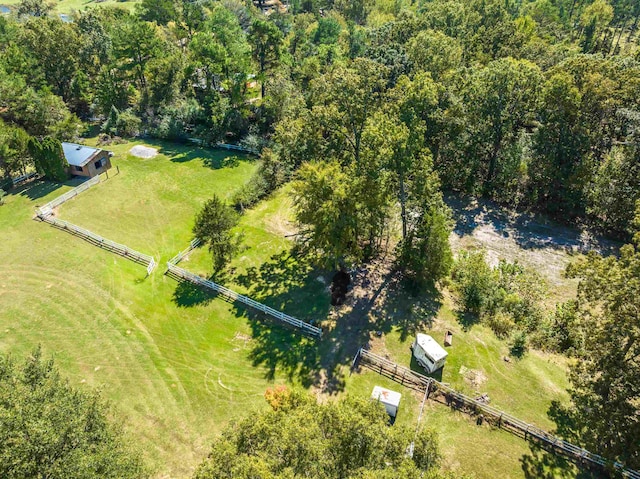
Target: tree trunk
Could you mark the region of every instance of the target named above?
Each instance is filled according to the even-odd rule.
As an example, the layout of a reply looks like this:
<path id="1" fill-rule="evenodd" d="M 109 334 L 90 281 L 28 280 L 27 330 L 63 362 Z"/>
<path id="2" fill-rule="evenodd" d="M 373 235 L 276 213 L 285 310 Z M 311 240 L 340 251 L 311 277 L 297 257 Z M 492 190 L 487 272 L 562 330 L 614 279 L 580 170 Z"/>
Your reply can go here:
<path id="1" fill-rule="evenodd" d="M 640 14 L 639 14 L 635 16 L 634 22 L 630 29 L 629 35 L 627 39 L 627 42 L 631 42 L 631 39 L 636 30 L 638 23 L 640 19 Z"/>
<path id="2" fill-rule="evenodd" d="M 260 69 L 261 81 L 261 97 L 263 100 L 265 96 L 266 86 L 265 88 L 266 81 L 266 77 L 265 73 L 266 69 L 266 63 L 264 55 L 262 55 L 260 61 Z"/>
<path id="3" fill-rule="evenodd" d="M 404 241 L 407 235 L 407 229 L 406 206 L 406 197 L 404 179 L 404 173 L 401 168 L 399 175 L 400 197 L 401 210 L 402 228 L 402 237 Z"/>
<path id="4" fill-rule="evenodd" d="M 624 29 L 626 25 L 626 20 L 627 19 L 623 20 L 617 40 L 614 48 L 612 54 L 615 55 L 617 50 L 618 50 L 620 40 L 622 36 Z"/>
<path id="5" fill-rule="evenodd" d="M 495 175 L 497 159 L 498 154 L 500 150 L 502 136 L 500 133 L 494 141 L 493 149 L 491 155 L 489 159 L 489 167 L 487 176 L 486 180 L 486 184 L 490 184 L 492 182 Z"/>

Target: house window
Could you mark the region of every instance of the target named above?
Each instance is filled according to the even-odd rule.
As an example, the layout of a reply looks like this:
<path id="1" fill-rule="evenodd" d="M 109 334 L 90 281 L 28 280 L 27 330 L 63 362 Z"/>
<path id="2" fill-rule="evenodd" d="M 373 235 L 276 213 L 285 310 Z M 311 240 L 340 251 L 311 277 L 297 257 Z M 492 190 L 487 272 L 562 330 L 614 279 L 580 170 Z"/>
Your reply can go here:
<path id="1" fill-rule="evenodd" d="M 101 169 L 104 163 L 104 159 L 99 159 L 101 160 L 96 161 L 94 165 L 96 169 Z"/>
<path id="2" fill-rule="evenodd" d="M 74 171 L 81 172 L 83 171 L 83 168 L 80 166 L 78 166 L 74 165 L 73 168 Z"/>

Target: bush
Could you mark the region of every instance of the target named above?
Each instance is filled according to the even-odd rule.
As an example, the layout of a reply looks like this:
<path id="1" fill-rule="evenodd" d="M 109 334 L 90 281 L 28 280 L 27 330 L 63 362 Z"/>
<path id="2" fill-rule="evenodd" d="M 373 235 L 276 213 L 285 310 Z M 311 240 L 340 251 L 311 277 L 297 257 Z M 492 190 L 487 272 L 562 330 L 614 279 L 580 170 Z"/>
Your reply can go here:
<path id="1" fill-rule="evenodd" d="M 513 357 L 519 358 L 523 357 L 526 352 L 528 348 L 527 343 L 527 336 L 525 332 L 521 330 L 513 332 L 509 341 L 510 353 Z"/>
<path id="2" fill-rule="evenodd" d="M 399 258 L 399 262 L 405 271 L 406 276 L 415 286 L 419 286 L 436 282 L 447 276 L 451 270 L 453 259 L 449 242 L 449 238 L 452 228 L 449 209 L 443 205 L 441 208 L 434 206 L 425 211 L 417 221 L 416 227 L 410 231 L 406 238 L 402 241 Z"/>
<path id="3" fill-rule="evenodd" d="M 479 317 L 490 308 L 496 293 L 496 284 L 493 272 L 486 261 L 484 251 L 478 251 L 472 252 L 466 251 L 462 251 L 454 264 L 452 272 L 452 279 L 457 302 L 462 309 Z"/>
<path id="4" fill-rule="evenodd" d="M 284 183 L 287 177 L 287 172 L 285 172 L 277 154 L 273 151 L 269 149 L 264 149 L 262 153 L 260 166 L 247 183 L 236 192 L 232 199 L 232 203 L 236 209 L 241 211 L 254 205 Z"/>
<path id="5" fill-rule="evenodd" d="M 485 323 L 495 334 L 498 338 L 503 339 L 507 338 L 512 332 L 516 328 L 516 324 L 512 316 L 507 313 L 502 311 L 498 311 L 495 315 L 491 315 L 486 318 Z"/>
<path id="6" fill-rule="evenodd" d="M 115 106 L 112 106 L 109 116 L 101 128 L 103 132 L 111 136 L 135 137 L 139 135 L 142 122 L 131 109 L 120 112 Z"/>
<path id="7" fill-rule="evenodd" d="M 159 119 L 153 131 L 154 136 L 164 139 L 176 141 L 184 141 L 194 134 L 196 125 L 204 122 L 203 110 L 194 98 L 190 100 L 180 101 L 167 107 L 163 108 Z"/>
<path id="8" fill-rule="evenodd" d="M 578 317 L 578 303 L 574 300 L 556 305 L 555 311 L 547 316 L 540 324 L 536 335 L 532 337 L 530 342 L 538 348 L 564 354 L 573 355 L 577 353 L 581 350 L 584 340 L 581 330 Z"/>

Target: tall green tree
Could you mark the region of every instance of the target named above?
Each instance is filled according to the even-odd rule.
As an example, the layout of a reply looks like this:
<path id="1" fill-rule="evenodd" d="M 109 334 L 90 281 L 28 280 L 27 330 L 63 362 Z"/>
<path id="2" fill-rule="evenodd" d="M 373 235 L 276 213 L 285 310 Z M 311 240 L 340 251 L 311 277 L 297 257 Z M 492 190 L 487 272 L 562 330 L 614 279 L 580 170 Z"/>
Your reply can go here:
<path id="1" fill-rule="evenodd" d="M 136 14 L 143 20 L 149 22 L 154 22 L 160 25 L 166 25 L 170 22 L 175 22 L 179 19 L 176 3 L 172 0 L 142 0 L 142 2 L 136 4 Z"/>
<path id="2" fill-rule="evenodd" d="M 26 52 L 33 56 L 37 66 L 43 73 L 44 78 L 55 94 L 61 97 L 68 103 L 72 100 L 73 94 L 72 83 L 79 73 L 78 52 L 81 47 L 81 39 L 75 23 L 66 23 L 55 17 L 31 18 L 25 23 L 21 31 L 19 40 Z M 27 82 L 32 76 L 26 76 Z"/>
<path id="3" fill-rule="evenodd" d="M 27 147 L 29 139 L 29 135 L 21 128 L 6 124 L 0 119 L 0 171 L 5 180 L 17 174 L 24 174 L 27 168 L 32 165 L 32 160 L 29 155 Z"/>
<path id="4" fill-rule="evenodd" d="M 634 469 L 640 468 L 640 451 L 637 446 L 640 435 L 640 345 L 640 254 L 637 242 L 623 247 L 619 258 L 611 257 L 603 258 L 593 253 L 582 261 L 572 264 L 568 270 L 569 276 L 580 279 L 578 291 L 579 308 L 578 315 L 584 331 L 584 345 L 570 371 L 572 405 L 569 412 L 577 428 L 573 431 L 587 448 Z"/>
<path id="5" fill-rule="evenodd" d="M 61 143 L 59 140 L 50 137 L 46 137 L 40 141 L 36 138 L 31 138 L 28 143 L 28 150 L 38 172 L 51 180 L 60 181 L 67 179 L 68 175 L 67 169 L 68 165 L 64 155 Z"/>
<path id="6" fill-rule="evenodd" d="M 423 429 L 417 434 L 398 425 L 388 427 L 388 417 L 380 404 L 368 400 L 350 398 L 318 404 L 313 396 L 282 388 L 264 394 L 272 407 L 267 411 L 253 414 L 230 427 L 214 442 L 209 455 L 196 471 L 193 479 L 210 479 L 268 477 L 313 477 L 318 479 L 353 478 L 387 478 L 406 479 L 424 476 L 433 479 L 449 477 L 439 472 L 440 457 L 436 438 L 432 432 Z M 416 437 L 412 459 L 406 452 L 413 437 Z"/>
<path id="7" fill-rule="evenodd" d="M 386 86 L 387 68 L 370 59 L 356 58 L 350 66 L 337 66 L 313 82 L 312 91 L 314 106 L 312 112 L 312 121 L 324 131 L 327 141 L 326 148 L 331 151 L 331 156 L 340 157 L 344 162 L 360 164 L 363 145 L 363 135 L 369 121 L 380 106 Z"/>
<path id="8" fill-rule="evenodd" d="M 227 205 L 215 194 L 211 199 L 206 202 L 201 210 L 196 217 L 193 232 L 196 237 L 201 239 L 207 246 L 212 255 L 213 261 L 214 272 L 219 272 L 231 259 L 234 253 L 238 250 L 240 238 L 232 233 L 232 228 L 237 225 L 239 219 L 238 215 L 231 207 Z"/>
<path id="9" fill-rule="evenodd" d="M 122 429 L 112 418 L 114 412 L 98 393 L 75 389 L 60 374 L 52 360 L 45 360 L 39 347 L 33 351 L 21 365 L 11 357 L 0 353 L 0 461 L 0 476 L 7 479 L 16 479 L 28 477 L 59 479 L 70 477 L 128 479 L 149 477 L 139 455 L 133 450 L 123 434 Z"/>
<path id="10" fill-rule="evenodd" d="M 469 111 L 468 126 L 470 134 L 468 155 L 474 167 L 471 173 L 470 182 L 479 184 L 485 193 L 492 194 L 493 190 L 501 186 L 501 175 L 510 169 L 510 161 L 519 161 L 518 157 L 514 159 L 508 154 L 508 147 L 515 142 L 524 128 L 532 126 L 534 117 L 539 86 L 542 81 L 542 76 L 539 68 L 531 62 L 506 58 L 491 62 L 485 67 L 477 70 L 472 74 L 467 91 L 467 98 Z"/>
<path id="11" fill-rule="evenodd" d="M 120 22 L 113 32 L 113 52 L 115 69 L 129 77 L 136 86 L 137 90 L 143 94 L 148 99 L 148 65 L 154 59 L 160 57 L 163 53 L 163 44 L 157 33 L 156 28 L 153 24 L 130 17 Z"/>
<path id="12" fill-rule="evenodd" d="M 579 207 L 583 192 L 584 165 L 587 158 L 589 146 L 586 129 L 581 112 L 582 96 L 572 77 L 564 71 L 554 75 L 545 82 L 541 95 L 540 119 L 542 124 L 533 135 L 533 148 L 534 154 L 530 171 L 532 188 L 535 202 L 549 211 L 560 213 L 569 213 Z"/>
<path id="13" fill-rule="evenodd" d="M 249 40 L 253 50 L 253 56 L 258 65 L 261 84 L 261 97 L 265 97 L 267 73 L 277 65 L 280 59 L 283 34 L 274 23 L 267 20 L 255 19 L 252 24 L 249 34 Z"/>

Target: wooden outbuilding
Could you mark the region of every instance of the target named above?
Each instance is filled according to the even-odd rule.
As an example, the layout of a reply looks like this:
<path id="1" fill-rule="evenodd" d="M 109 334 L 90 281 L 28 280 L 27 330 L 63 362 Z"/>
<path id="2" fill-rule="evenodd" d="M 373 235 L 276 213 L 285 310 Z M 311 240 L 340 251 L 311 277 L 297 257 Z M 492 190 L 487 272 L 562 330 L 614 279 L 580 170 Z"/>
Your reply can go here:
<path id="1" fill-rule="evenodd" d="M 69 166 L 69 173 L 72 175 L 88 177 L 94 177 L 110 169 L 112 165 L 110 160 L 111 152 L 104 150 L 73 143 L 68 143 L 62 142 L 63 152 Z"/>

